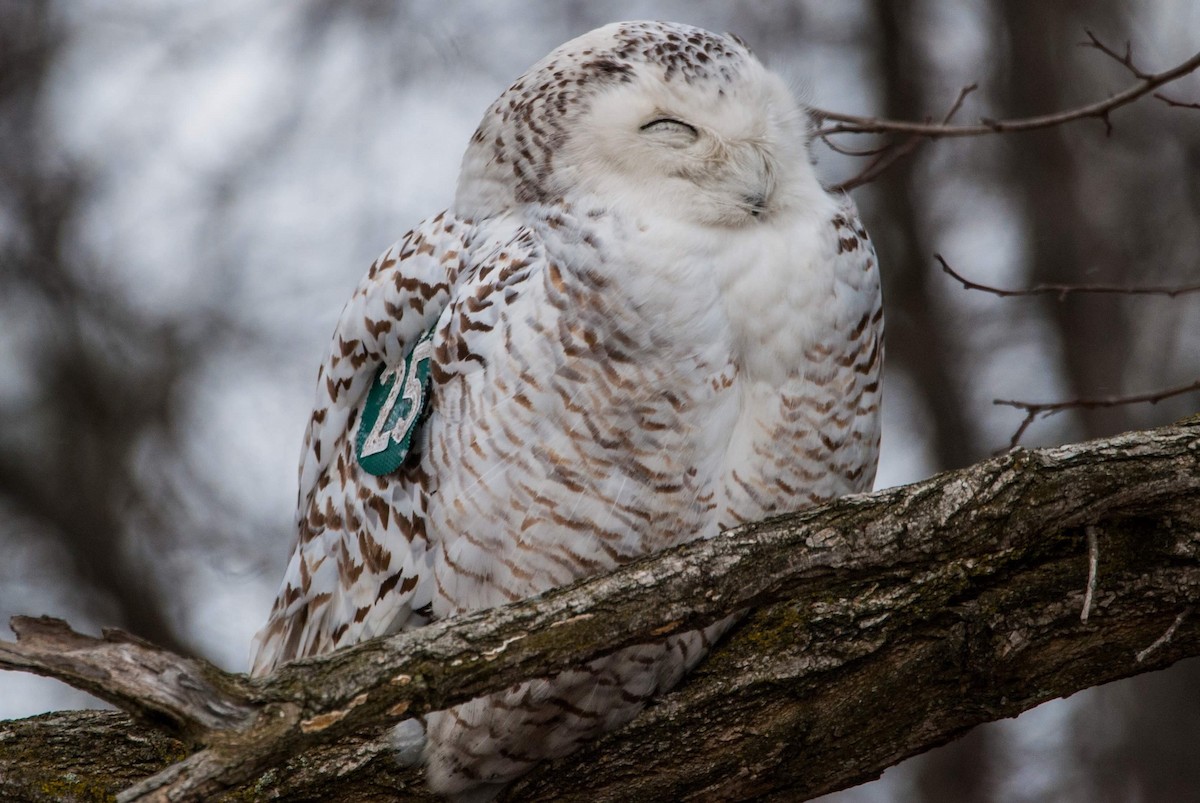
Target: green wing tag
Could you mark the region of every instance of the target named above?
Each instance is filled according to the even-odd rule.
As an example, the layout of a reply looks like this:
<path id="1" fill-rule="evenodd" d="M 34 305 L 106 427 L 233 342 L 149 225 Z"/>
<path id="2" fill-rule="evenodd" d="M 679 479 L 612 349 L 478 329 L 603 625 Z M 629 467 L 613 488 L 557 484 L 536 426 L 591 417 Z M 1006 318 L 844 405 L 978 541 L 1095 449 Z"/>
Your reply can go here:
<path id="1" fill-rule="evenodd" d="M 373 381 L 364 406 L 356 440 L 356 452 L 359 463 L 364 470 L 374 475 L 386 475 L 398 469 L 410 450 L 414 434 L 420 422 L 422 413 L 428 401 L 431 365 L 433 328 L 420 338 L 401 365 L 393 367 L 381 366 Z"/>

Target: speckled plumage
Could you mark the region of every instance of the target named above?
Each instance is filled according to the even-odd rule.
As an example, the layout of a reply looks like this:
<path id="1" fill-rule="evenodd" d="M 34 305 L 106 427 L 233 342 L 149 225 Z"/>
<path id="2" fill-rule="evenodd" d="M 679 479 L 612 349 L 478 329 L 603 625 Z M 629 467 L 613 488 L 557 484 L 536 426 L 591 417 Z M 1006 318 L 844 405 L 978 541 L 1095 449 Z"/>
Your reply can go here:
<path id="1" fill-rule="evenodd" d="M 639 22 L 609 25 L 561 46 L 519 79 L 491 106 L 467 150 L 453 208 L 419 225 L 378 259 L 344 311 L 322 370 L 301 464 L 297 545 L 270 619 L 256 640 L 253 671 L 453 615 L 518 600 L 656 550 L 756 519 L 871 488 L 878 451 L 882 313 L 874 252 L 849 200 L 830 197 L 812 175 L 806 116 L 777 77 L 766 71 L 740 41 L 683 25 Z M 584 740 L 627 721 L 652 697 L 677 683 L 726 625 L 624 650 L 549 680 L 535 681 L 428 716 L 424 756 L 433 788 L 458 796 L 486 796 L 542 759 L 566 754 Z M 400 470 L 379 478 L 360 470 L 353 447 L 364 396 L 380 363 L 395 367 L 429 328 L 434 327 L 430 409 Z"/>

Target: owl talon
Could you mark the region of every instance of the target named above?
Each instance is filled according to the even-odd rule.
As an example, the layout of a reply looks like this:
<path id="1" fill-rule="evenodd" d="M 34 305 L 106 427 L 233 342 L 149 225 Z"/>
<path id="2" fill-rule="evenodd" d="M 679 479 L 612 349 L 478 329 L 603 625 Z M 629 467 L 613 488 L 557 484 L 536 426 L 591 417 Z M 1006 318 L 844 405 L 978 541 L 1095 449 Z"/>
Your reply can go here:
<path id="1" fill-rule="evenodd" d="M 406 768 L 415 766 L 421 763 L 426 742 L 426 729 L 424 723 L 418 719 L 409 719 L 403 721 L 394 727 L 389 734 L 389 738 L 395 751 L 394 758 L 401 766 Z"/>

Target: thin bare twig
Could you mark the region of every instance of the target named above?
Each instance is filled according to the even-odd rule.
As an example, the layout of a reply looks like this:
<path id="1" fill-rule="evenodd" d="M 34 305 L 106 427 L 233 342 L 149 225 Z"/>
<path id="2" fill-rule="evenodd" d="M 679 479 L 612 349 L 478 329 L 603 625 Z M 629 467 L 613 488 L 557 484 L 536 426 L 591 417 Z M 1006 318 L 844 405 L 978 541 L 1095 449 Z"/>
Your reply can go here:
<path id="1" fill-rule="evenodd" d="M 1025 412 L 1025 417 L 1010 439 L 1009 449 L 1015 448 L 1030 425 L 1039 417 L 1048 417 L 1065 410 L 1106 408 L 1141 403 L 1155 404 L 1162 400 L 1187 393 L 1200 391 L 1200 378 L 1190 384 L 1142 394 L 1091 399 L 1078 399 L 1066 401 L 1045 403 L 1034 403 L 1016 400 L 993 399 L 993 404 L 1013 407 Z"/>
<path id="2" fill-rule="evenodd" d="M 1099 558 L 1098 541 L 1095 526 L 1088 525 L 1086 529 L 1089 565 L 1089 574 L 1083 606 L 1080 617 L 1081 623 L 1086 623 L 1089 618 L 1098 581 L 1098 562 Z"/>
<path id="3" fill-rule="evenodd" d="M 1190 606 L 1181 611 L 1167 630 L 1157 639 L 1147 647 L 1136 655 L 1136 659 L 1137 663 L 1142 663 L 1149 655 L 1162 646 L 1170 641 L 1180 625 L 1187 616 L 1192 612 L 1193 608 Z"/>
<path id="4" fill-rule="evenodd" d="M 1200 102 L 1186 102 L 1173 99 L 1161 93 L 1155 92 L 1152 96 L 1171 107 L 1191 109 L 1195 109 L 1200 110 Z"/>
<path id="5" fill-rule="evenodd" d="M 1015 297 L 1054 294 L 1060 299 L 1072 294 L 1160 295 L 1172 297 L 1196 292 L 1200 292 L 1200 283 L 1188 285 L 1170 286 L 1131 286 L 1096 284 L 1038 284 L 1030 288 L 1018 289 L 999 288 L 970 280 L 954 270 L 940 254 L 934 254 L 935 258 L 940 264 L 944 272 L 963 285 L 964 289 L 981 291 L 1001 297 Z"/>
<path id="6" fill-rule="evenodd" d="M 1156 89 L 1200 68 L 1200 51 L 1176 66 L 1158 73 L 1147 73 L 1137 68 L 1128 49 L 1125 54 L 1118 54 L 1098 40 L 1089 30 L 1090 41 L 1083 44 L 1101 51 L 1123 65 L 1138 79 L 1135 84 L 1107 99 L 1064 111 L 1034 117 L 997 120 L 985 118 L 973 125 L 951 125 L 946 122 L 940 123 L 889 120 L 876 117 L 845 114 L 822 109 L 813 109 L 812 113 L 823 121 L 833 121 L 833 125 L 822 126 L 816 133 L 817 137 L 844 133 L 855 134 L 906 134 L 931 139 L 980 136 L 994 134 L 1030 131 L 1053 127 L 1083 119 L 1099 119 L 1111 128 L 1108 117 L 1112 111 L 1133 102 Z"/>
<path id="7" fill-rule="evenodd" d="M 877 155 L 895 146 L 894 143 L 887 142 L 877 147 L 864 149 L 856 149 L 847 147 L 839 144 L 834 141 L 827 135 L 821 137 L 822 141 L 833 151 L 842 155 L 861 158 Z"/>
<path id="8" fill-rule="evenodd" d="M 877 157 L 855 176 L 833 187 L 834 191 L 844 192 L 872 181 L 899 159 L 915 150 L 926 138 L 918 136 L 911 136 L 901 143 L 892 143 L 875 150 L 874 155 Z M 952 106 L 944 116 L 942 122 L 947 124 L 961 108 L 967 96 L 978 88 L 978 84 L 972 84 L 962 88 Z M 824 135 L 822 139 L 836 150 L 828 136 Z M 862 154 L 869 155 L 870 151 Z"/>
<path id="9" fill-rule="evenodd" d="M 1133 62 L 1131 42 L 1127 39 L 1124 44 L 1124 53 L 1119 53 L 1099 40 L 1091 30 L 1084 29 L 1089 41 L 1079 42 L 1079 46 L 1097 50 L 1108 56 L 1123 66 L 1136 77 L 1145 80 L 1152 78 L 1152 74 L 1146 73 L 1140 70 Z"/>

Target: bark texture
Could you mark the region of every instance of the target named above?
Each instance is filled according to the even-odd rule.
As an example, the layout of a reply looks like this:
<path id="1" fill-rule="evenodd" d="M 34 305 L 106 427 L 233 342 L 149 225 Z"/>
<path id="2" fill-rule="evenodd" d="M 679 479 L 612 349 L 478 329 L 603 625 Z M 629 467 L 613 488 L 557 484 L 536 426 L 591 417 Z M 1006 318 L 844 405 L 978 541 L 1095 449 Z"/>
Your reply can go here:
<path id="1" fill-rule="evenodd" d="M 382 735 L 389 724 L 652 637 L 699 626 L 736 610 L 753 609 L 745 621 L 688 681 L 622 730 L 521 780 L 504 795 L 509 800 L 794 800 L 853 785 L 916 753 L 952 739 L 974 725 L 1019 713 L 1043 701 L 1200 654 L 1200 419 L 1169 427 L 1051 449 L 1019 451 L 906 487 L 846 499 L 691 544 L 542 597 L 291 665 L 261 682 L 233 676 L 115 633 L 93 640 L 50 620 L 17 620 L 18 642 L 0 644 L 0 665 L 59 677 L 103 696 L 134 714 L 73 711 L 0 724 L 0 797 L 7 800 L 105 800 L 163 800 L 254 799 L 354 801 L 427 798 L 417 771 L 401 771 L 388 757 Z"/>

